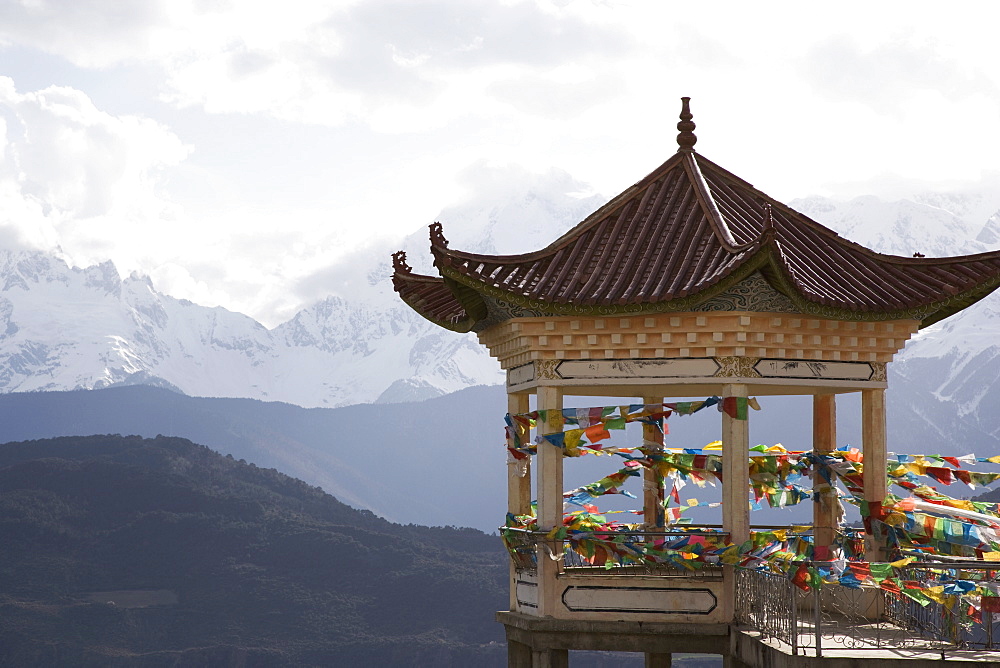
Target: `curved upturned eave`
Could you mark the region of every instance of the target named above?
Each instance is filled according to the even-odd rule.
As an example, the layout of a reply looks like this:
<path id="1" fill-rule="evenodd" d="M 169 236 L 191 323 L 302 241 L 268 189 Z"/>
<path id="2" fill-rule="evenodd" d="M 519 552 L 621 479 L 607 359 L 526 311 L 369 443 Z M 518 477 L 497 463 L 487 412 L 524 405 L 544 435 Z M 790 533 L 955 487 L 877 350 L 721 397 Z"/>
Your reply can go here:
<path id="1" fill-rule="evenodd" d="M 922 312 L 920 328 L 925 327 L 970 306 L 1000 287 L 1000 251 L 992 251 L 971 255 L 940 258 L 916 258 L 879 253 L 839 236 L 833 231 L 791 209 L 785 208 L 783 212 L 796 214 L 799 224 L 806 224 L 813 233 L 826 237 L 853 265 L 848 272 L 855 272 L 857 266 L 867 263 L 869 272 L 874 265 L 883 275 L 880 280 L 891 285 L 892 278 L 887 272 L 894 273 L 899 282 L 905 282 L 909 293 L 923 293 L 924 299 L 907 298 L 894 309 L 860 304 L 846 304 L 847 299 L 837 300 L 825 299 L 815 294 L 795 278 L 789 262 L 782 262 L 789 280 L 796 284 L 793 292 L 814 303 L 835 307 L 842 311 L 876 311 L 891 316 L 914 318 L 913 313 Z M 948 281 L 944 276 L 958 277 L 962 280 L 942 286 L 936 285 Z M 884 292 L 879 299 L 885 299 L 884 286 L 876 286 L 873 282 L 871 290 Z M 837 289 L 847 293 L 846 286 L 840 285 Z M 836 264 L 837 258 L 825 258 L 829 262 Z M 801 233 L 795 243 L 802 245 Z"/>
<path id="2" fill-rule="evenodd" d="M 773 287 L 791 300 L 803 313 L 844 320 L 892 320 L 903 319 L 918 320 L 921 329 L 950 316 L 981 300 L 1000 287 L 1000 273 L 980 282 L 969 288 L 944 297 L 919 304 L 891 309 L 880 309 L 864 305 L 833 304 L 806 290 L 787 265 L 779 243 L 766 244 L 762 252 L 768 260 L 761 265 L 762 273 Z M 929 264 L 958 264 L 953 258 L 927 258 Z M 991 252 L 969 257 L 1000 259 L 1000 253 Z M 876 317 L 859 317 L 859 313 Z"/>
<path id="3" fill-rule="evenodd" d="M 469 316 L 469 312 L 455 295 L 443 278 L 396 271 L 392 277 L 394 289 L 401 299 L 420 316 L 441 327 L 457 333 L 465 333 L 470 332 L 478 319 Z M 444 301 L 450 300 L 453 304 L 452 308 L 443 310 L 428 308 L 428 291 Z"/>
<path id="4" fill-rule="evenodd" d="M 441 267 L 442 275 L 472 290 L 502 301 L 556 316 L 589 314 L 600 315 L 630 314 L 636 315 L 668 312 L 691 311 L 759 271 L 774 289 L 786 296 L 803 315 L 849 321 L 918 320 L 920 329 L 958 312 L 978 301 L 1000 287 L 1000 275 L 971 289 L 917 306 L 883 310 L 862 305 L 856 306 L 829 303 L 803 289 L 786 264 L 778 241 L 773 240 L 762 244 L 742 262 L 729 268 L 713 283 L 699 290 L 677 298 L 652 302 L 636 302 L 624 304 L 600 303 L 585 305 L 538 300 L 485 283 L 449 267 Z"/>

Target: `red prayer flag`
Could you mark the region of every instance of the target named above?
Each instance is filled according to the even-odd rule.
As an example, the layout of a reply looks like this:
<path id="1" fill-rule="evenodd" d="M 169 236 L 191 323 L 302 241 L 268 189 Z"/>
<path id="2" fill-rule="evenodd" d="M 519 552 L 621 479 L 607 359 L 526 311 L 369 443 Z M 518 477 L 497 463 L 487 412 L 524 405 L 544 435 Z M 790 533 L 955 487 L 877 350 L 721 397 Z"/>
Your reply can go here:
<path id="1" fill-rule="evenodd" d="M 972 619 L 975 623 L 982 624 L 982 614 L 981 610 L 977 609 L 973 606 L 969 605 L 966 613 L 968 617 Z"/>
<path id="2" fill-rule="evenodd" d="M 594 566 L 604 566 L 608 558 L 608 553 L 601 545 L 594 545 L 594 555 L 590 561 Z"/>
<path id="3" fill-rule="evenodd" d="M 869 565 L 867 562 L 848 562 L 848 567 L 858 580 L 863 581 L 871 577 L 871 573 Z"/>
<path id="4" fill-rule="evenodd" d="M 1000 612 L 1000 597 L 982 596 L 981 601 L 981 608 L 983 612 L 988 612 L 995 613 Z"/>
<path id="5" fill-rule="evenodd" d="M 808 581 L 809 583 L 809 574 L 807 566 L 805 564 L 801 564 L 792 579 L 793 584 L 806 591 L 809 591 Z"/>
<path id="6" fill-rule="evenodd" d="M 927 467 L 926 472 L 937 481 L 945 485 L 950 485 L 953 479 L 952 476 L 951 469 L 944 467 Z"/>
<path id="7" fill-rule="evenodd" d="M 747 398 L 743 397 L 724 397 L 721 403 L 721 410 L 734 419 L 744 420 L 748 419 Z"/>
<path id="8" fill-rule="evenodd" d="M 899 586 L 895 582 L 888 578 L 886 578 L 879 583 L 879 586 L 883 589 L 890 592 L 897 594 L 901 593 Z"/>

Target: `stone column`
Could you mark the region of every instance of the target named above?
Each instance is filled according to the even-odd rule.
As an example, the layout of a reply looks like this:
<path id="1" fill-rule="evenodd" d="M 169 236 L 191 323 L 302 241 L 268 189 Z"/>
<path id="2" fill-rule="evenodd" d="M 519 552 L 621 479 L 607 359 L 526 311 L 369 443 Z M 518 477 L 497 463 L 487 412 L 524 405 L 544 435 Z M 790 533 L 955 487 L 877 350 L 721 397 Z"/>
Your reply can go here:
<path id="1" fill-rule="evenodd" d="M 507 489 L 508 495 L 507 512 L 516 515 L 530 514 L 531 492 L 531 457 L 519 460 L 508 457 L 507 470 Z M 508 412 L 512 415 L 527 413 L 529 409 L 529 393 L 513 393 L 508 395 Z M 516 570 L 512 560 L 509 565 L 510 575 L 510 588 L 509 611 L 517 611 L 516 588 Z M 528 442 L 530 435 L 530 430 L 522 428 L 515 421 L 514 428 L 518 430 L 518 436 L 522 444 Z M 513 446 L 513 439 L 509 439 L 508 444 Z"/>
<path id="2" fill-rule="evenodd" d="M 507 512 L 517 515 L 528 514 L 530 510 L 531 496 L 531 458 L 511 461 L 509 457 L 507 467 L 508 495 Z M 529 408 L 529 395 L 525 393 L 508 394 L 508 412 L 512 415 L 527 413 Z M 521 428 L 515 423 L 521 443 L 527 443 L 530 438 L 529 430 Z M 513 442 L 509 439 L 508 444 L 513 446 Z"/>
<path id="3" fill-rule="evenodd" d="M 544 650 L 536 650 L 532 652 L 532 668 L 568 668 L 569 664 L 568 657 L 568 650 L 564 649 L 546 649 Z"/>
<path id="4" fill-rule="evenodd" d="M 749 668 L 748 664 L 745 663 L 736 656 L 728 655 L 723 655 L 723 668 Z"/>
<path id="5" fill-rule="evenodd" d="M 838 521 L 838 503 L 836 494 L 834 489 L 819 472 L 818 466 L 813 475 L 813 487 L 815 498 L 813 509 L 814 541 L 817 548 L 827 548 L 834 542 Z M 828 454 L 836 449 L 836 394 L 813 395 L 813 452 L 818 455 Z M 821 555 L 826 551 L 821 549 L 817 551 Z"/>
<path id="6" fill-rule="evenodd" d="M 750 535 L 750 528 L 748 494 L 749 484 L 748 462 L 749 442 L 748 420 L 738 420 L 722 412 L 722 430 L 723 484 L 722 496 L 723 510 L 723 529 L 728 532 L 733 543 L 739 545 L 748 540 Z M 726 566 L 723 573 L 724 579 L 723 610 L 727 620 L 734 619 L 735 603 L 735 574 L 733 566 Z M 722 387 L 722 397 L 747 397 L 747 386 L 743 384 L 727 384 Z"/>
<path id="7" fill-rule="evenodd" d="M 651 653 L 647 652 L 645 655 L 645 659 L 644 668 L 671 668 L 672 662 L 672 657 L 671 653 Z"/>
<path id="8" fill-rule="evenodd" d="M 658 530 L 663 530 L 665 526 L 664 511 L 664 491 L 662 483 L 654 470 L 644 468 L 643 477 L 643 522 L 645 530 L 649 531 Z M 662 452 L 664 445 L 664 437 L 663 430 L 654 425 L 643 424 L 642 430 L 644 446 L 652 451 Z M 663 397 L 657 397 L 647 396 L 642 398 L 643 403 L 647 405 L 653 404 L 662 405 Z M 663 421 L 661 419 L 660 423 L 662 428 Z"/>
<path id="9" fill-rule="evenodd" d="M 507 662 L 508 668 L 532 668 L 532 650 L 530 646 L 507 638 Z"/>
<path id="10" fill-rule="evenodd" d="M 722 417 L 723 494 L 723 529 L 729 532 L 733 543 L 739 544 L 749 539 L 750 531 L 748 496 L 749 482 L 748 473 L 749 439 L 748 420 L 738 420 L 723 412 Z M 723 397 L 747 397 L 747 386 L 743 384 L 728 384 L 723 386 Z"/>
<path id="11" fill-rule="evenodd" d="M 885 389 L 873 389 L 871 390 L 862 390 L 862 435 L 864 458 L 863 476 L 864 486 L 864 497 L 866 501 L 884 503 L 888 485 L 886 471 L 887 450 Z M 882 547 L 869 539 L 866 543 L 866 560 L 871 561 L 882 561 L 884 557 Z"/>
<path id="12" fill-rule="evenodd" d="M 563 514 L 563 448 L 543 441 L 538 444 L 537 459 L 537 472 L 538 529 L 546 532 L 562 524 Z M 560 605 L 557 577 L 562 567 L 562 541 L 547 541 L 539 544 L 537 553 L 538 577 L 538 614 L 551 617 Z M 544 386 L 537 388 L 537 410 L 550 412 L 547 420 L 538 419 L 537 427 L 539 435 L 562 432 L 562 393 L 560 388 Z M 560 558 L 551 559 L 549 549 Z"/>

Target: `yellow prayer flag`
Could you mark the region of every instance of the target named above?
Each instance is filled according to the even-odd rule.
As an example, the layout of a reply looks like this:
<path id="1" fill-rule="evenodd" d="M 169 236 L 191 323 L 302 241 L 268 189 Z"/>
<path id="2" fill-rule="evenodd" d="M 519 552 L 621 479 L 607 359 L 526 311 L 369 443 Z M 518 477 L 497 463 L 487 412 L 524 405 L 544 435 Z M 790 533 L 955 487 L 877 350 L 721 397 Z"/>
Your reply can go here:
<path id="1" fill-rule="evenodd" d="M 698 505 L 698 500 L 693 498 L 692 499 L 688 499 L 686 502 L 689 507 L 694 507 Z"/>
<path id="2" fill-rule="evenodd" d="M 895 568 L 900 568 L 907 565 L 915 560 L 913 557 L 907 557 L 891 563 L 890 565 Z"/>
<path id="3" fill-rule="evenodd" d="M 585 432 L 585 429 L 572 429 L 566 431 L 564 434 L 564 445 L 568 448 L 575 448 L 580 444 L 582 437 Z"/>
<path id="4" fill-rule="evenodd" d="M 1000 552 L 993 551 L 991 552 L 983 552 L 983 559 L 986 561 L 996 562 L 1000 561 Z"/>
<path id="5" fill-rule="evenodd" d="M 890 526 L 897 527 L 905 526 L 906 522 L 906 517 L 903 513 L 897 512 L 891 512 L 883 518 L 883 521 Z"/>
<path id="6" fill-rule="evenodd" d="M 944 586 L 938 586 L 925 588 L 920 591 L 929 598 L 938 603 L 944 604 L 946 597 L 944 593 Z"/>
<path id="7" fill-rule="evenodd" d="M 703 448 L 703 450 L 722 450 L 722 442 L 717 440 L 707 444 Z"/>

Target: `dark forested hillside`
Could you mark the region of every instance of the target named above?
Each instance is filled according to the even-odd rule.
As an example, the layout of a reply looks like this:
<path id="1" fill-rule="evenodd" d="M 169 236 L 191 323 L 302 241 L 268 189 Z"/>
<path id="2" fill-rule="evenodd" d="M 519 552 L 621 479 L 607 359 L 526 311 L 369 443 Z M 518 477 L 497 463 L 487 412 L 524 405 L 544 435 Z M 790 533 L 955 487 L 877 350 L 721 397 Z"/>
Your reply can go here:
<path id="1" fill-rule="evenodd" d="M 307 409 L 287 404 L 244 399 L 196 398 L 154 387 L 134 386 L 81 391 L 0 394 L 0 442 L 108 433 L 179 436 L 319 486 L 343 502 L 398 522 L 434 525 L 472 526 L 490 532 L 504 521 L 506 474 L 503 422 L 506 400 L 503 387 L 472 387 L 450 395 L 415 403 L 354 405 L 333 409 Z M 768 396 L 750 423 L 754 443 L 783 443 L 791 449 L 807 448 L 811 438 L 808 398 L 794 397 L 787 406 Z M 696 416 L 670 420 L 670 445 L 696 448 L 720 436 L 718 415 L 703 413 Z M 597 462 L 573 484 L 587 484 L 610 473 L 604 462 Z M 598 405 L 602 398 L 569 398 L 569 405 Z M 847 399 L 840 406 L 843 418 L 860 413 Z M 851 443 L 852 426 L 846 423 L 839 430 L 844 443 Z M 590 465 L 584 461 L 567 468 L 571 476 Z"/>
<path id="2" fill-rule="evenodd" d="M 391 405 L 362 405 L 331 409 L 307 409 L 287 404 L 244 399 L 196 398 L 156 387 L 132 386 L 68 392 L 46 392 L 0 395 L 0 442 L 108 433 L 179 436 L 319 486 L 343 502 L 397 522 L 436 525 L 473 526 L 490 532 L 503 522 L 506 469 L 502 417 L 507 402 L 502 387 L 476 387 L 426 402 Z M 480 463 L 475 467 L 459 467 L 454 464 L 471 458 Z"/>
<path id="3" fill-rule="evenodd" d="M 472 530 L 396 525 L 343 504 L 318 489 L 279 473 L 228 458 L 184 439 L 94 436 L 11 443 L 0 447 L 0 665 L 301 665 L 484 666 L 505 664 L 501 627 L 493 621 L 493 611 L 506 607 L 506 559 L 498 538 Z"/>

